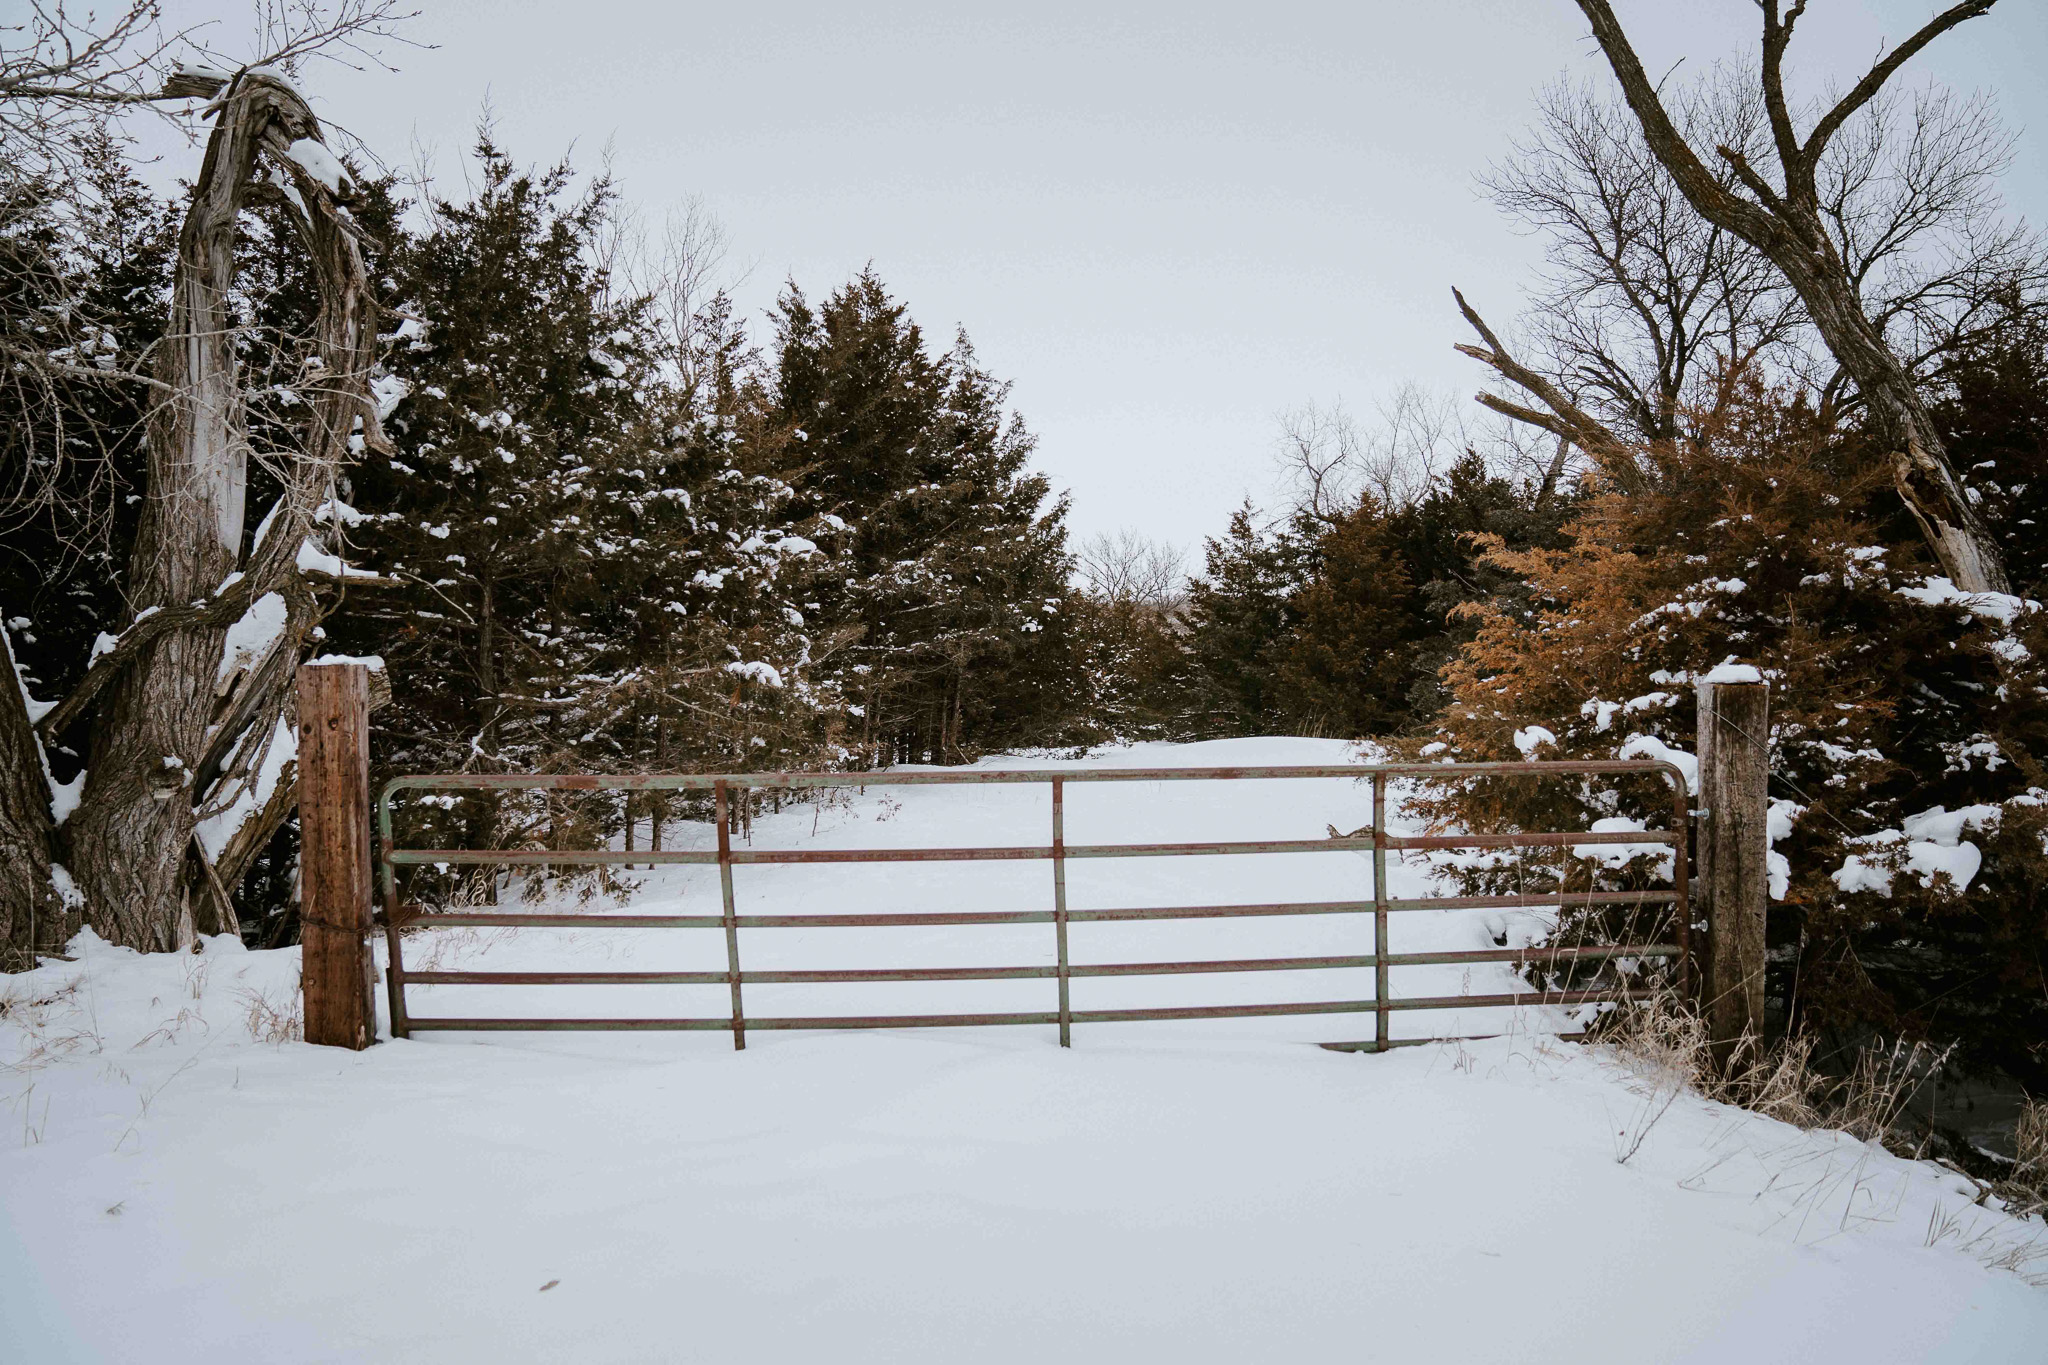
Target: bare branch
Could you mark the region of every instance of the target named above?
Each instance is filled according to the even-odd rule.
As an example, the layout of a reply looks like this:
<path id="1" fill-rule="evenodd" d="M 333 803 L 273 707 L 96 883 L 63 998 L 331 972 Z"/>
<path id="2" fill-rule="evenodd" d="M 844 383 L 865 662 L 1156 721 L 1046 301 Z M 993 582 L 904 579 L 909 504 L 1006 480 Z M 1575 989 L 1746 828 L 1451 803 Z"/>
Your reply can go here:
<path id="1" fill-rule="evenodd" d="M 1545 236 L 1545 289 L 1534 299 L 1530 368 L 1547 375 L 1602 424 L 1632 442 L 1676 441 L 1694 414 L 1712 409 L 1716 376 L 1728 367 L 1786 362 L 1801 316 L 1796 296 L 1764 257 L 1738 236 L 1703 219 L 1649 147 L 1631 110 L 1580 85 L 1557 82 L 1538 98 L 1538 124 L 1479 181 L 1497 207 Z M 1660 95 L 1689 142 L 1760 152 L 1766 144 L 1762 113 L 1737 70 L 1717 64 L 1703 78 Z"/>
<path id="2" fill-rule="evenodd" d="M 1777 0 L 1763 0 L 1762 89 L 1770 126 L 1781 164 L 1790 169 L 1801 161 L 1801 152 L 1785 95 L 1782 74 L 1782 63 L 1794 27 L 1805 7 L 1805 0 L 1798 0 L 1781 21 Z M 1727 148 L 1720 148 L 1723 157 L 1731 157 Z M 1751 184 L 1751 177 L 1745 177 L 1745 184 Z"/>
<path id="3" fill-rule="evenodd" d="M 6 178 L 30 179 L 62 172 L 81 140 L 107 134 L 122 111 L 217 99 L 244 71 L 295 72 L 307 58 L 318 56 L 354 65 L 378 62 L 377 49 L 391 43 L 410 43 L 401 30 L 418 12 L 401 8 L 397 0 L 261 0 L 254 48 L 240 59 L 217 52 L 207 41 L 208 22 L 167 29 L 158 0 L 126 0 L 108 17 L 37 4 L 17 30 L 21 45 L 0 52 L 0 160 Z"/>
<path id="4" fill-rule="evenodd" d="M 1774 234 L 1777 228 L 1768 214 L 1724 189 L 1681 134 L 1668 113 L 1607 0 L 1577 0 L 1623 89 L 1623 96 L 1635 114 L 1651 147 L 1701 213 L 1752 240 Z"/>
<path id="5" fill-rule="evenodd" d="M 74 365 L 54 357 L 46 351 L 31 349 L 0 340 L 0 356 L 55 378 L 95 384 L 130 384 L 148 388 L 166 396 L 174 395 L 175 390 L 155 377 L 131 369 L 111 368 L 105 369 Z"/>
<path id="6" fill-rule="evenodd" d="M 1082 542 L 1076 553 L 1076 567 L 1087 593 L 1103 601 L 1169 610 L 1179 604 L 1186 578 L 1185 555 L 1177 548 L 1126 529 L 1113 534 L 1100 533 Z"/>
<path id="7" fill-rule="evenodd" d="M 1937 37 L 1965 22 L 1988 13 L 1998 0 L 1963 0 L 1934 18 L 1870 69 L 1862 79 L 1819 120 L 1807 141 L 1804 153 L 1809 162 L 1816 158 L 1847 119 L 1872 99 L 1896 71 Z"/>

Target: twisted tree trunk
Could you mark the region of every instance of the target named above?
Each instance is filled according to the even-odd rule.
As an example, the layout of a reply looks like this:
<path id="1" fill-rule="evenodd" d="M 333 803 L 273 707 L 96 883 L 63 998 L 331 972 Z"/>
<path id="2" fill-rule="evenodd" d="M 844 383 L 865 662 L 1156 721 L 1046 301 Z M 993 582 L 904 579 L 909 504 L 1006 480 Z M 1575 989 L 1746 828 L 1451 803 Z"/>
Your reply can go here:
<path id="1" fill-rule="evenodd" d="M 91 923 L 112 941 L 148 950 L 173 946 L 183 882 L 204 895 L 204 867 L 193 857 L 195 816 L 216 724 L 232 718 L 272 727 L 284 704 L 283 669 L 243 682 L 272 693 L 247 706 L 245 693 L 221 699 L 217 688 L 226 629 L 261 596 L 293 585 L 316 508 L 330 496 L 354 430 L 382 444 L 366 383 L 374 358 L 376 311 L 349 220 L 322 174 L 330 164 L 315 117 L 295 89 L 268 75 L 244 72 L 223 98 L 181 237 L 169 331 L 157 374 L 164 387 L 148 423 L 148 498 L 129 565 L 127 598 L 132 624 L 47 723 L 46 733 L 77 718 L 97 699 L 86 788 L 63 841 Z M 284 187 L 321 288 L 315 352 L 304 386 L 312 413 L 302 446 L 287 466 L 284 494 L 245 561 L 242 552 L 248 449 L 229 297 L 234 278 L 233 242 L 237 212 L 258 184 Z M 312 619 L 294 612 L 297 628 L 285 645 L 294 655 Z"/>

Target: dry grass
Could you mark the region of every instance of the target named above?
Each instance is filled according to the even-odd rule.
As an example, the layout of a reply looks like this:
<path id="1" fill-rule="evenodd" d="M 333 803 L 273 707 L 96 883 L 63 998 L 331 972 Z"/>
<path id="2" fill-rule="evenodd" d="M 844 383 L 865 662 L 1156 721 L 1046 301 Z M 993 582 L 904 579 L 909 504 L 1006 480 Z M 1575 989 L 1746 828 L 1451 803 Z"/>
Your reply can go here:
<path id="1" fill-rule="evenodd" d="M 1860 1050 L 1847 1074 L 1830 1074 L 1815 1065 L 1813 1038 L 1796 1038 L 1765 1046 L 1745 1037 L 1734 1050 L 1735 1060 L 1725 1072 L 1715 1066 L 1707 1024 L 1670 992 L 1650 1000 L 1623 1005 L 1603 1020 L 1598 1039 L 1638 1081 L 1643 1103 L 1633 1122 L 1618 1130 L 1616 1160 L 1626 1163 L 1679 1094 L 1687 1090 L 1807 1129 L 1835 1129 L 1904 1157 L 1926 1159 L 1932 1133 L 1909 1114 L 1909 1103 L 1922 1084 L 1940 1069 L 1950 1055 L 1923 1042 L 1874 1043 Z M 2009 1214 L 2024 1218 L 2048 1215 L 2048 1102 L 2030 1101 L 2023 1107 L 2015 1135 L 2017 1156 L 2005 1178 L 1986 1184 L 1946 1161 L 1940 1162 L 1977 1186 L 1977 1199 L 1952 1212 L 1936 1205 L 1924 1244 L 1951 1244 L 1990 1267 L 2015 1273 L 2032 1284 L 2048 1288 L 2048 1236 L 2014 1232 L 2012 1225 L 1975 1208 L 1995 1198 Z M 1844 1205 L 1844 1227 L 1855 1197 Z"/>
<path id="2" fill-rule="evenodd" d="M 246 988 L 238 993 L 245 1006 L 244 1020 L 249 1033 L 256 1041 L 277 1044 L 302 1041 L 304 1036 L 302 996 L 295 984 L 281 1004 L 261 992 Z"/>
<path id="3" fill-rule="evenodd" d="M 103 1052 L 105 1041 L 99 1030 L 95 1003 L 90 992 L 80 992 L 85 978 L 77 977 L 56 988 L 30 989 L 20 983 L 12 983 L 5 994 L 0 994 L 0 1020 L 18 1032 L 14 1057 L 0 1057 L 0 1071 L 19 1073 L 34 1071 L 77 1053 L 96 1054 Z"/>
<path id="4" fill-rule="evenodd" d="M 1706 1094 L 1712 1077 L 1705 1023 L 1695 1015 L 1679 1007 L 1676 996 L 1661 996 L 1623 1006 L 1603 1018 L 1599 1035 L 1633 1077 L 1641 1103 L 1635 1113 L 1625 1120 L 1610 1120 L 1615 1129 L 1614 1153 L 1617 1163 L 1626 1165 L 1681 1094 L 1691 1091 Z"/>
<path id="5" fill-rule="evenodd" d="M 2023 1216 L 2048 1214 L 2048 1101 L 2028 1100 L 2022 1107 L 2015 1129 L 2015 1158 L 2011 1171 L 1993 1186 L 1994 1191 L 2015 1212 Z"/>
<path id="6" fill-rule="evenodd" d="M 2048 1247 L 2040 1236 L 2013 1235 L 2010 1224 L 1988 1218 L 1966 1207 L 1951 1212 L 1937 1205 L 1931 1214 L 1923 1245 L 1933 1248 L 1947 1242 L 1991 1268 L 2015 1274 L 2036 1288 L 2048 1288 Z"/>
<path id="7" fill-rule="evenodd" d="M 1812 1065 L 1814 1041 L 1811 1037 L 1792 1038 L 1765 1052 L 1754 1066 L 1727 1080 L 1717 1079 L 1717 1087 L 1728 1101 L 1798 1127 L 1813 1128 L 1823 1124 L 1822 1102 L 1826 1088 Z"/>
<path id="8" fill-rule="evenodd" d="M 0 993 L 0 1019 L 16 1023 L 25 1028 L 42 1023 L 47 1012 L 58 1006 L 67 1006 L 77 993 L 82 978 L 76 978 L 55 988 L 33 989 L 25 983 L 10 982 L 6 990 Z"/>
<path id="9" fill-rule="evenodd" d="M 1734 1061 L 1725 1071 L 1715 1065 L 1707 1022 L 1669 991 L 1647 1000 L 1625 1004 L 1604 1019 L 1599 1038 L 1627 1068 L 1655 1088 L 1673 1085 L 1804 1128 L 1840 1130 L 1909 1158 L 1925 1156 L 1926 1137 L 1907 1122 L 1908 1106 L 1917 1089 L 1946 1062 L 1949 1053 L 1922 1042 L 1869 1045 L 1861 1050 L 1847 1076 L 1830 1075 L 1815 1064 L 1813 1038 L 1799 1037 L 1768 1045 L 1746 1035 L 1733 1050 Z"/>
<path id="10" fill-rule="evenodd" d="M 1936 1049 L 1923 1042 L 1896 1042 L 1888 1047 L 1878 1042 L 1860 1049 L 1850 1075 L 1838 1085 L 1833 1125 L 1863 1140 L 1880 1142 L 1894 1150 L 1908 1104 L 1922 1083 L 1945 1065 L 1952 1049 Z M 1900 1154 L 1919 1157 L 1924 1151 L 1924 1141 Z"/>

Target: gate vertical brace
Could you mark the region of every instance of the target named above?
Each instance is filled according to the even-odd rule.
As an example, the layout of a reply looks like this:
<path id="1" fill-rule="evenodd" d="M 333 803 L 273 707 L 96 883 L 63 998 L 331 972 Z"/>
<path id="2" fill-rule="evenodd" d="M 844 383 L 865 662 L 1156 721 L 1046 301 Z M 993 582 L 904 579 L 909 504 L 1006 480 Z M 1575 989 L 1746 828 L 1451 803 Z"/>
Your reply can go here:
<path id="1" fill-rule="evenodd" d="M 384 930 L 387 948 L 386 980 L 391 1036 L 395 1039 L 408 1038 L 410 1030 L 405 1001 L 405 981 L 399 920 L 400 916 L 395 867 L 386 856 L 394 843 L 389 793 L 388 789 L 379 798 L 377 820 L 379 841 L 377 850 L 384 904 Z"/>
<path id="2" fill-rule="evenodd" d="M 1386 799 L 1387 778 L 1383 772 L 1373 775 L 1373 808 L 1372 823 L 1374 844 L 1373 859 L 1375 990 L 1375 1051 L 1384 1052 L 1389 1048 L 1389 968 L 1387 960 L 1388 930 Z"/>
<path id="3" fill-rule="evenodd" d="M 745 1027 L 733 879 L 728 784 L 722 780 L 715 783 L 715 818 L 724 930 L 728 955 L 728 979 L 730 983 L 732 1010 L 732 1030 L 735 1050 L 743 1050 L 745 1046 Z"/>
<path id="4" fill-rule="evenodd" d="M 1683 780 L 1676 784 L 1672 825 L 1675 835 L 1673 873 L 1675 940 L 1680 956 L 1680 997 L 1686 1003 L 1696 1002 L 1695 987 L 1696 981 L 1692 939 L 1692 910 L 1690 891 L 1691 870 L 1688 854 L 1688 845 L 1694 822 L 1691 815 L 1691 799 Z"/>
<path id="5" fill-rule="evenodd" d="M 1071 1023 L 1067 905 L 1065 874 L 1063 804 L 1064 780 L 1056 776 L 1051 783 L 1053 869 L 1058 973 L 1059 1042 L 1062 1047 L 1071 1047 Z"/>

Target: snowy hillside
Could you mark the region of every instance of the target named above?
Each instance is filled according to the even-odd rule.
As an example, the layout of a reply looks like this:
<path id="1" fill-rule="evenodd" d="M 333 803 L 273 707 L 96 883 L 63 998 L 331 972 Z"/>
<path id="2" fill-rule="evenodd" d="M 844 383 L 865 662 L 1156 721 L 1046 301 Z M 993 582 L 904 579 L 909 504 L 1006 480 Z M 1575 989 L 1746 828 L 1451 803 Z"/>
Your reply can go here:
<path id="1" fill-rule="evenodd" d="M 2038 1361 L 2048 1333 L 2048 1293 L 2017 1273 L 2043 1229 L 1973 1205 L 1974 1186 L 1942 1169 L 1668 1092 L 1600 1054 L 1543 1036 L 1568 1023 L 1558 1011 L 1396 1014 L 1396 1036 L 1510 1030 L 1508 1038 L 1360 1057 L 1306 1044 L 1371 1035 L 1368 1015 L 1080 1026 L 1064 1052 L 1049 1028 L 756 1034 L 739 1054 L 724 1034 L 425 1034 L 358 1054 L 273 1041 L 295 997 L 297 950 L 253 954 L 222 938 L 197 955 L 139 956 L 81 937 L 70 961 L 6 979 L 0 1024 L 0 1357 L 8 1361 L 1230 1361 L 1370 1355 L 1513 1361 Z M 1368 822 L 1367 789 L 1337 782 L 1075 785 L 1066 798 L 1070 841 L 1315 837 Z M 925 846 L 1039 842 L 1050 819 L 1042 789 L 874 788 L 842 807 L 800 807 L 757 822 L 756 846 Z M 739 868 L 741 910 L 1043 909 L 1050 870 L 1031 864 Z M 1366 859 L 1335 853 L 1071 864 L 1073 907 L 1353 898 L 1368 892 Z M 435 931 L 408 941 L 411 965 L 485 970 L 724 967 L 720 933 L 589 929 Z M 748 931 L 741 952 L 749 968 L 1051 962 L 1049 926 Z M 1076 962 L 1370 952 L 1370 918 L 1337 916 L 1074 926 Z M 724 987 L 419 987 L 416 1014 L 722 1014 Z M 1051 981 L 749 987 L 750 1013 L 1047 1009 Z M 1075 1007 L 1365 997 L 1371 977 L 1357 970 L 1076 981 Z M 1147 766 L 1343 762 L 1344 746 L 1301 739 L 1117 750 L 1092 761 Z M 1395 916 L 1393 951 L 1476 947 L 1540 927 L 1468 911 Z M 632 911 L 716 908 L 715 868 L 645 872 Z M 1399 996 L 1512 990 L 1505 968 L 1402 968 Z M 1395 894 L 1421 894 L 1430 870 L 1421 860 L 1398 869 Z"/>

